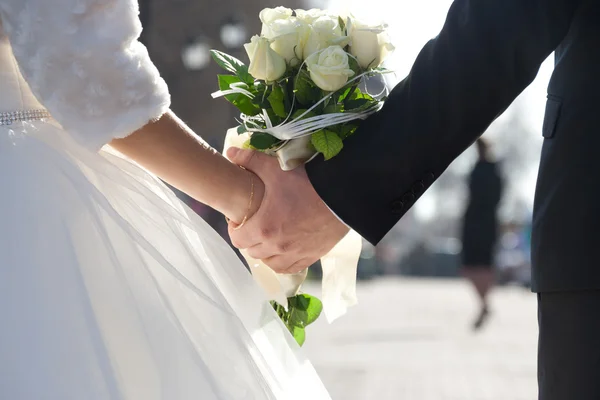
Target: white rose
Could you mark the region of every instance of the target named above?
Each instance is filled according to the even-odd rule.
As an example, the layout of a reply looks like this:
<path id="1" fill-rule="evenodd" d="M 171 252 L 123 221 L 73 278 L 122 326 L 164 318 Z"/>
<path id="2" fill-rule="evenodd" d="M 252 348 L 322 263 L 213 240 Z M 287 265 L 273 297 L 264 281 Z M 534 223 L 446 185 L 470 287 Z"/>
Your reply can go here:
<path id="1" fill-rule="evenodd" d="M 286 62 L 292 65 L 297 65 L 302 59 L 304 43 L 306 38 L 307 29 L 307 25 L 293 16 L 293 10 L 283 7 L 277 7 L 275 8 L 267 8 L 261 11 L 260 15 L 260 19 L 263 24 L 262 27 L 261 35 L 271 40 L 272 48 L 280 55 L 285 58 Z"/>
<path id="2" fill-rule="evenodd" d="M 287 68 L 285 60 L 271 48 L 271 42 L 266 38 L 257 36 L 253 36 L 250 43 L 244 45 L 244 46 L 250 60 L 249 73 L 256 79 L 263 80 L 268 82 L 275 81 L 283 76 Z"/>
<path id="3" fill-rule="evenodd" d="M 385 59 L 395 49 L 386 31 L 388 26 L 384 24 L 369 24 L 358 20 L 350 16 L 347 23 L 348 36 L 350 37 L 350 53 L 355 56 L 360 66 L 365 69 L 371 69 L 379 67 Z"/>
<path id="4" fill-rule="evenodd" d="M 264 36 L 271 40 L 273 49 L 285 59 L 290 65 L 296 65 L 302 61 L 304 47 L 308 26 L 294 17 L 286 19 L 277 19 L 265 25 L 264 31 L 267 33 Z"/>
<path id="5" fill-rule="evenodd" d="M 304 59 L 316 52 L 324 49 L 333 45 L 338 45 L 342 47 L 346 46 L 348 43 L 348 38 L 344 36 L 337 17 L 325 16 L 319 17 L 310 25 L 303 53 Z"/>
<path id="6" fill-rule="evenodd" d="M 328 91 L 335 91 L 345 86 L 348 81 L 349 77 L 353 76 L 354 72 L 349 67 L 349 58 L 347 53 L 339 46 L 331 46 L 326 49 L 311 55 L 306 59 L 307 68 L 310 73 L 311 78 L 316 85 L 323 90 Z"/>
<path id="7" fill-rule="evenodd" d="M 268 25 L 277 20 L 281 19 L 283 20 L 291 18 L 293 14 L 293 10 L 288 8 L 282 7 L 277 7 L 275 8 L 266 8 L 261 11 L 259 15 L 260 20 L 263 24 L 261 35 L 268 37 L 269 35 L 268 29 Z"/>
<path id="8" fill-rule="evenodd" d="M 330 15 L 326 11 L 314 8 L 309 10 L 297 9 L 295 11 L 296 17 L 303 22 L 307 24 L 311 24 L 319 18 L 323 16 Z"/>
<path id="9" fill-rule="evenodd" d="M 305 23 L 294 17 L 292 9 L 283 7 L 266 8 L 260 12 L 260 19 L 263 24 L 262 28 L 261 35 L 271 40 L 271 46 L 279 55 L 283 57 L 288 64 L 295 65 L 299 64 L 302 60 L 302 52 L 304 49 L 304 43 L 306 39 L 307 27 Z"/>

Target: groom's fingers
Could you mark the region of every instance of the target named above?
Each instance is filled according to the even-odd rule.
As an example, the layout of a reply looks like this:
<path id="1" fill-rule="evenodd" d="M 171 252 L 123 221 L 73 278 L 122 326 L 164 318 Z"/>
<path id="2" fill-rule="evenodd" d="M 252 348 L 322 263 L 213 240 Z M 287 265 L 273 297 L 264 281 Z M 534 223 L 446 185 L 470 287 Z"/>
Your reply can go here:
<path id="1" fill-rule="evenodd" d="M 233 246 L 239 249 L 248 249 L 261 244 L 258 240 L 256 236 L 251 234 L 247 234 L 247 230 L 251 229 L 251 225 L 250 220 L 245 226 L 238 230 L 236 230 L 236 227 L 230 223 L 228 226 L 228 233 L 230 237 Z"/>
<path id="2" fill-rule="evenodd" d="M 286 267 L 284 271 L 279 273 L 290 274 L 295 274 L 299 272 L 301 272 L 305 270 L 315 263 L 318 259 L 313 259 L 306 258 L 299 260 L 287 267 Z"/>
<path id="3" fill-rule="evenodd" d="M 308 259 L 303 259 L 298 261 L 287 268 L 286 273 L 291 274 L 297 273 L 303 271 L 308 268 L 312 265 L 316 263 L 319 259 L 310 259 L 306 258 Z"/>
<path id="4" fill-rule="evenodd" d="M 268 266 L 276 272 L 282 274 L 294 274 L 303 271 L 315 263 L 318 259 L 305 258 L 299 259 L 295 259 L 288 255 L 280 255 L 269 258 L 261 260 Z"/>
<path id="5" fill-rule="evenodd" d="M 268 259 L 273 257 L 286 255 L 291 259 L 297 259 L 301 257 L 298 254 L 299 247 L 297 243 L 290 241 L 281 240 L 269 241 L 269 237 L 267 237 L 250 247 L 244 249 L 253 258 L 261 260 Z"/>
<path id="6" fill-rule="evenodd" d="M 277 273 L 290 273 L 286 271 L 299 260 L 293 258 L 288 253 L 283 255 L 277 255 L 267 258 L 261 259 L 265 264 Z"/>
<path id="7" fill-rule="evenodd" d="M 248 255 L 255 259 L 260 260 L 267 259 L 274 256 L 279 254 L 269 250 L 262 242 L 245 249 Z"/>
<path id="8" fill-rule="evenodd" d="M 277 256 L 288 254 L 293 257 L 293 252 L 295 248 L 292 242 L 283 242 L 279 244 L 273 243 L 268 243 L 260 242 L 250 247 L 245 249 L 248 254 L 253 258 L 261 260 L 266 259 Z"/>

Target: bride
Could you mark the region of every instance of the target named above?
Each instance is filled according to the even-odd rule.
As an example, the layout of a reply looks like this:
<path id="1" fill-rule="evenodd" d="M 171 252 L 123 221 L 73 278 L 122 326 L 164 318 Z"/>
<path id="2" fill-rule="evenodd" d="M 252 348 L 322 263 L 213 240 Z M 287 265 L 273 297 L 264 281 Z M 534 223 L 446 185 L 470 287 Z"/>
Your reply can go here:
<path id="1" fill-rule="evenodd" d="M 141 29 L 136 0 L 0 0 L 0 398 L 8 400 L 96 400 L 329 399 L 320 381 L 235 254 L 208 225 L 178 201 L 152 173 L 242 225 L 259 206 L 264 189 L 258 177 L 229 163 L 207 146 L 170 112 L 168 89 L 137 39 Z"/>

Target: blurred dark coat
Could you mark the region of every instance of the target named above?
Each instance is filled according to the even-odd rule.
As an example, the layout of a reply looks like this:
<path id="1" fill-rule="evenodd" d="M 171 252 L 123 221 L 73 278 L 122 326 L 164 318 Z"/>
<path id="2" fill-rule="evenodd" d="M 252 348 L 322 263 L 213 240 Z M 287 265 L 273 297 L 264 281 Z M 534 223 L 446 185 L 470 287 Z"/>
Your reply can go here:
<path id="1" fill-rule="evenodd" d="M 493 266 L 493 257 L 498 234 L 498 222 L 497 211 L 502 191 L 502 184 L 496 163 L 480 160 L 476 164 L 469 178 L 469 199 L 463 220 L 462 239 L 462 264 L 467 267 L 476 266 L 484 266 L 489 267 Z"/>

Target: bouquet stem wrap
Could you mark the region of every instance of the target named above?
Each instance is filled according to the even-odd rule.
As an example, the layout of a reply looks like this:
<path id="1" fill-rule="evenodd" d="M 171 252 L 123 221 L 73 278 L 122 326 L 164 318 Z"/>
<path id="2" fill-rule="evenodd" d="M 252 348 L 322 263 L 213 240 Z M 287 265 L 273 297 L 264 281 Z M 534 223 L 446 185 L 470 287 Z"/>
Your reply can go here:
<path id="1" fill-rule="evenodd" d="M 362 239 L 359 234 L 351 230 L 330 252 L 321 259 L 323 273 L 321 298 L 325 315 L 330 323 L 346 313 L 347 309 L 357 303 L 356 290 L 356 279 L 358 263 L 362 248 Z M 260 260 L 254 259 L 242 250 L 242 254 L 248 263 L 255 281 L 264 289 L 270 299 L 287 308 L 288 304 L 288 298 L 297 295 L 307 276 L 307 270 L 297 274 L 277 274 Z M 288 141 L 278 149 L 269 153 L 278 159 L 281 168 L 285 171 L 290 171 L 312 160 L 318 154 L 309 146 L 310 136 L 306 136 Z M 231 147 L 241 147 L 250 137 L 248 133 L 238 134 L 236 127 L 227 131 L 224 147 L 224 153 Z"/>

